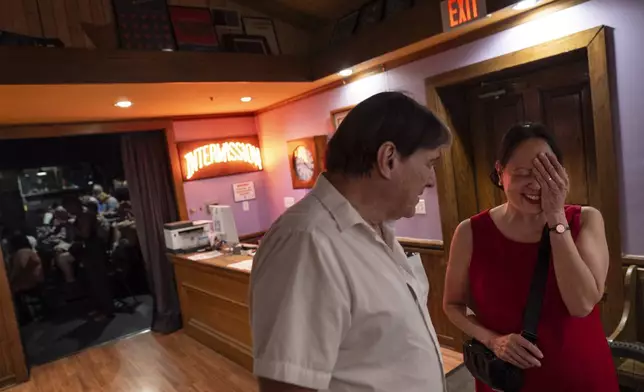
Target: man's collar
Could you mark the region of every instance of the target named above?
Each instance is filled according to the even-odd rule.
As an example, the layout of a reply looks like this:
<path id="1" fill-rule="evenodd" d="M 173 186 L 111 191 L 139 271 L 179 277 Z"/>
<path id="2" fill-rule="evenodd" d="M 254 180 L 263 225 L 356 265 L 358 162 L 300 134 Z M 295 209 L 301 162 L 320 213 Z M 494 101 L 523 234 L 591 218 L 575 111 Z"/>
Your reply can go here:
<path id="1" fill-rule="evenodd" d="M 338 225 L 341 231 L 358 224 L 367 224 L 361 216 L 351 204 L 329 181 L 323 173 L 318 178 L 314 187 L 311 192 L 312 196 L 316 197 L 329 212 Z"/>

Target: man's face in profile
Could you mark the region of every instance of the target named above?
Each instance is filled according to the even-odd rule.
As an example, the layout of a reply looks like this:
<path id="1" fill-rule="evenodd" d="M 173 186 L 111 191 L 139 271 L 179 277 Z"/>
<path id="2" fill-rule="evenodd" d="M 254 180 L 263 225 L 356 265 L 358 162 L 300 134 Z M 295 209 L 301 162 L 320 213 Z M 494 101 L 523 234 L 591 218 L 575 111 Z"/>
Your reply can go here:
<path id="1" fill-rule="evenodd" d="M 427 149 L 421 148 L 405 159 L 399 159 L 392 171 L 391 179 L 393 183 L 391 189 L 391 193 L 392 211 L 395 211 L 396 219 L 404 217 L 409 219 L 415 215 L 415 208 L 422 194 L 427 186 L 431 183 L 434 173 L 434 165 L 440 156 L 440 149 Z"/>

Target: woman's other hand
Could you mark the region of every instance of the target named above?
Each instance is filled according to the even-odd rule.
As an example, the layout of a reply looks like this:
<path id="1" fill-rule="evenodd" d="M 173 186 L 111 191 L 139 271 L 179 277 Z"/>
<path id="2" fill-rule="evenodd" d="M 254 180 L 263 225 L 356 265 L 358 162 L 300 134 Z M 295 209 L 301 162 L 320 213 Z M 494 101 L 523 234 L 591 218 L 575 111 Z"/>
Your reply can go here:
<path id="1" fill-rule="evenodd" d="M 516 334 L 511 334 L 494 338 L 490 340 L 488 347 L 494 352 L 497 357 L 522 369 L 526 369 L 541 366 L 539 359 L 543 359 L 543 355 L 539 349 L 533 344 L 520 335 Z"/>
<path id="2" fill-rule="evenodd" d="M 541 203 L 543 212 L 549 217 L 563 214 L 565 201 L 569 190 L 569 178 L 565 170 L 554 155 L 547 153 L 540 153 L 533 161 L 535 176 L 541 187 Z"/>

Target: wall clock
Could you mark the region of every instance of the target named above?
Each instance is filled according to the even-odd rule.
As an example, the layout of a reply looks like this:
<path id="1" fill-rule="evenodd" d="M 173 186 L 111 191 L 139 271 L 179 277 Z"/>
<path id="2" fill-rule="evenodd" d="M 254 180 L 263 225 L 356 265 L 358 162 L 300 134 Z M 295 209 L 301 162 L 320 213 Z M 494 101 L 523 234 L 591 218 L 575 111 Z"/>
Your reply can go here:
<path id="1" fill-rule="evenodd" d="M 307 189 L 312 188 L 316 181 L 318 176 L 325 170 L 324 166 L 324 162 L 326 150 L 327 138 L 327 135 L 315 136 L 289 141 L 287 142 L 288 156 L 290 167 L 293 189 Z"/>

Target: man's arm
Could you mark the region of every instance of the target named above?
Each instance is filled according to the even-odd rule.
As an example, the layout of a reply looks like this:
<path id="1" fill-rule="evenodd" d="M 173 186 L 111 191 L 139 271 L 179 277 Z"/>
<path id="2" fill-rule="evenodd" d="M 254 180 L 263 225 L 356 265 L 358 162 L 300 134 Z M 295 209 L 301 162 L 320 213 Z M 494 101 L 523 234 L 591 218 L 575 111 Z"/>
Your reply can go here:
<path id="1" fill-rule="evenodd" d="M 254 360 L 254 375 L 260 379 L 261 391 L 278 392 L 326 390 L 331 380 L 343 338 L 349 329 L 351 314 L 350 290 L 347 285 L 347 280 L 333 252 L 333 243 L 324 233 L 285 229 L 281 232 L 274 233 L 264 240 L 254 259 L 251 280 L 250 312 Z"/>
<path id="2" fill-rule="evenodd" d="M 315 392 L 315 390 L 301 387 L 272 380 L 263 378 L 258 378 L 259 392 Z"/>

